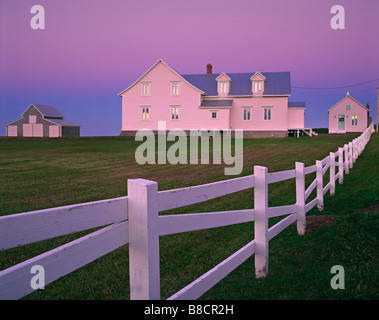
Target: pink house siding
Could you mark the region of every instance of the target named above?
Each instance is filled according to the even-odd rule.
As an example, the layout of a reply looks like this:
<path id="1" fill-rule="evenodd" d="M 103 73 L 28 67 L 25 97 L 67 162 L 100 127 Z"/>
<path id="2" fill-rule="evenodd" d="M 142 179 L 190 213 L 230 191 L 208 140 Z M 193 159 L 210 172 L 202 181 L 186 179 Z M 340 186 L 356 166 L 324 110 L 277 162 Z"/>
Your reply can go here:
<path id="1" fill-rule="evenodd" d="M 287 124 L 288 128 L 296 129 L 299 128 L 304 128 L 304 109 L 302 108 L 292 108 L 288 109 L 288 117 Z"/>
<path id="2" fill-rule="evenodd" d="M 332 107 L 328 110 L 329 116 L 329 133 L 361 132 L 365 131 L 368 125 L 368 109 L 352 97 L 348 93 L 346 97 L 345 97 Z"/>
<path id="3" fill-rule="evenodd" d="M 233 101 L 231 112 L 231 130 L 242 129 L 245 131 L 287 131 L 287 116 L 288 112 L 287 107 L 288 101 L 288 97 L 268 97 L 266 98 L 260 97 L 254 98 L 240 98 Z M 251 112 L 250 120 L 244 120 L 243 115 L 243 108 L 250 108 Z M 264 108 L 271 108 L 271 115 L 270 119 L 264 120 Z"/>
<path id="4" fill-rule="evenodd" d="M 304 107 L 289 111 L 288 102 L 290 92 L 289 73 L 262 73 L 257 72 L 240 74 L 212 74 L 211 65 L 207 65 L 207 74 L 197 75 L 181 75 L 160 59 L 156 64 L 152 67 L 134 83 L 118 95 L 122 97 L 122 135 L 134 135 L 137 130 L 143 129 L 158 130 L 158 121 L 165 121 L 167 130 L 178 129 L 189 130 L 194 129 L 198 130 L 205 129 L 231 130 L 242 129 L 252 137 L 256 133 L 260 133 L 256 136 L 286 136 L 289 128 L 304 128 Z"/>

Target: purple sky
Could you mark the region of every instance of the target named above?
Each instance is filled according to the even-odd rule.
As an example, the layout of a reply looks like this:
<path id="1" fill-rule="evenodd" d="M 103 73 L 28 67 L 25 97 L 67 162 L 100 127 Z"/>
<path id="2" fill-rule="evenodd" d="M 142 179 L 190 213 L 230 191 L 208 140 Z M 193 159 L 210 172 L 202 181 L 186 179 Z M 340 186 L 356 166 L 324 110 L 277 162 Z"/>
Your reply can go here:
<path id="1" fill-rule="evenodd" d="M 290 71 L 293 89 L 290 101 L 306 101 L 307 105 L 305 120 L 305 127 L 328 127 L 327 110 L 346 95 L 346 91 L 363 104 L 370 103 L 373 118 L 376 122 L 377 89 L 379 73 L 379 0 L 264 0 L 55 0 L 0 0 L 0 135 L 5 135 L 5 124 L 18 119 L 22 113 L 31 103 L 55 105 L 68 119 L 81 125 L 83 136 L 118 135 L 121 130 L 121 98 L 116 95 L 131 84 L 158 60 L 162 59 L 180 73 L 205 73 L 207 63 L 212 63 L 214 73 L 229 72 L 249 72 Z M 32 5 L 40 4 L 45 8 L 46 30 L 33 30 L 30 26 Z M 345 10 L 345 30 L 333 30 L 330 26 L 332 5 L 341 4 Z M 340 89 L 303 89 L 294 87 L 319 88 L 345 87 Z M 350 86 L 368 82 L 364 85 Z"/>

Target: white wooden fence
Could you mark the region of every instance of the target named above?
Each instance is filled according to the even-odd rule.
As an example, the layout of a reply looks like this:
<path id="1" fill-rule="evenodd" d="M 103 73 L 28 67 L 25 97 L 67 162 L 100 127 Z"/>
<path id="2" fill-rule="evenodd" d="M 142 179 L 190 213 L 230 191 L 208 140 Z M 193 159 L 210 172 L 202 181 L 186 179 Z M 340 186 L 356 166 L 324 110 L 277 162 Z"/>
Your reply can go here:
<path id="1" fill-rule="evenodd" d="M 293 170 L 271 173 L 265 167 L 255 166 L 253 175 L 191 187 L 164 191 L 159 191 L 157 182 L 140 179 L 128 180 L 128 196 L 124 197 L 4 216 L 0 216 L 0 250 L 4 250 L 80 231 L 102 226 L 106 227 L 64 245 L 6 269 L 0 272 L 0 299 L 18 299 L 34 291 L 31 286 L 31 268 L 35 265 L 42 265 L 45 270 L 45 283 L 48 284 L 67 274 L 128 243 L 129 249 L 130 299 L 160 299 L 159 237 L 166 235 L 254 221 L 254 239 L 215 267 L 173 295 L 168 299 L 197 299 L 252 255 L 255 254 L 255 272 L 257 278 L 266 276 L 268 272 L 268 242 L 291 224 L 297 222 L 298 234 L 304 234 L 306 227 L 306 213 L 316 205 L 321 210 L 324 204 L 323 198 L 328 189 L 332 195 L 335 191 L 335 181 L 343 182 L 343 175 L 349 171 L 369 140 L 373 129 L 372 124 L 365 132 L 348 144 L 334 152 L 314 165 L 305 168 L 303 163 L 297 162 Z M 159 212 L 205 201 L 243 190 L 254 187 L 254 209 L 173 215 L 159 215 Z M 268 208 L 268 184 L 286 180 L 296 178 L 296 204 Z M 316 171 L 316 179 L 305 189 L 305 176 Z M 287 216 L 269 229 L 268 218 Z M 317 193 L 316 197 L 307 203 L 307 199 L 316 187 Z M 328 183 L 324 184 L 324 174 L 329 169 L 330 174 Z"/>

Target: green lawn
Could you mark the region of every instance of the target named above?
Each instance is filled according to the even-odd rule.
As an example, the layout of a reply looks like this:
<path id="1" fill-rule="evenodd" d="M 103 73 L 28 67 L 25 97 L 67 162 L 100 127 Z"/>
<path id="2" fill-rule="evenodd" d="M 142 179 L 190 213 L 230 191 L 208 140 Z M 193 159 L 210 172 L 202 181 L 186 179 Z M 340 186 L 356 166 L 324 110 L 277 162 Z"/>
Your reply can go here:
<path id="1" fill-rule="evenodd" d="M 308 213 L 308 230 L 304 236 L 299 236 L 296 231 L 296 225 L 292 225 L 272 240 L 269 245 L 269 273 L 266 279 L 255 280 L 253 257 L 249 259 L 204 295 L 201 299 L 377 299 L 378 276 L 377 272 L 378 258 L 377 236 L 378 224 L 378 166 L 379 134 L 373 134 L 365 150 L 345 177 L 343 185 L 336 184 L 336 196 L 325 195 L 325 208 L 321 213 L 315 208 Z M 4 215 L 127 195 L 126 185 L 127 179 L 142 178 L 157 181 L 161 190 L 201 184 L 232 178 L 224 175 L 224 165 L 137 165 L 133 154 L 140 143 L 125 137 L 84 137 L 80 138 L 45 139 L 41 138 L 0 138 L 0 215 Z M 161 271 L 161 298 L 165 299 L 207 271 L 252 240 L 254 236 L 253 222 L 239 225 L 160 237 Z M 129 299 L 128 260 L 128 246 L 124 246 L 34 293 L 23 299 Z M 253 174 L 253 165 L 267 166 L 270 172 L 293 169 L 296 161 L 304 162 L 306 166 L 313 164 L 358 135 L 320 135 L 316 137 L 277 139 L 244 139 L 244 168 L 241 176 Z M 0 252 L 0 266 L 1 270 L 91 232 L 83 232 Z M 253 208 L 253 190 L 246 190 L 210 201 L 170 211 L 162 214 L 229 210 Z M 293 180 L 269 185 L 269 206 L 292 204 L 295 200 L 295 185 Z M 333 276 L 330 271 L 333 265 L 342 265 L 345 270 L 346 281 L 344 290 L 331 290 L 330 281 Z M 279 219 L 271 219 L 270 225 Z"/>

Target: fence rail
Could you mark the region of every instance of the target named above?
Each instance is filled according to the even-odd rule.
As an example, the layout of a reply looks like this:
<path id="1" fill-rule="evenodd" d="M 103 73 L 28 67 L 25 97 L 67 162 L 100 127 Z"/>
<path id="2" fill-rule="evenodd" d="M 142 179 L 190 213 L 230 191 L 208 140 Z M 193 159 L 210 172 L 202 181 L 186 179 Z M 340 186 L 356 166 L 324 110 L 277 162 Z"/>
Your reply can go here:
<path id="1" fill-rule="evenodd" d="M 124 245 L 129 243 L 129 261 L 130 295 L 131 299 L 160 299 L 159 236 L 218 227 L 254 221 L 254 239 L 229 257 L 200 277 L 170 297 L 169 300 L 184 299 L 197 299 L 250 257 L 255 254 L 255 273 L 257 278 L 266 276 L 268 272 L 268 242 L 293 223 L 297 222 L 297 230 L 300 235 L 304 234 L 306 229 L 306 213 L 316 206 L 322 211 L 324 204 L 324 195 L 329 191 L 332 196 L 335 192 L 335 182 L 343 183 L 343 175 L 348 173 L 368 142 L 373 129 L 372 124 L 360 136 L 309 167 L 304 167 L 304 163 L 296 162 L 295 169 L 279 172 L 269 173 L 266 167 L 255 166 L 253 175 L 191 187 L 163 191 L 159 191 L 157 182 L 140 179 L 128 180 L 128 196 L 124 197 L 4 216 L 0 216 L 0 251 L 80 231 L 106 226 L 85 236 L 11 267 L 0 271 L 0 299 L 18 299 L 34 291 L 30 283 L 32 277 L 30 270 L 33 265 L 42 265 L 46 271 L 45 285 L 67 274 Z M 159 212 L 181 207 L 209 200 L 254 187 L 254 209 L 171 215 L 159 215 Z M 273 207 L 268 207 L 268 184 L 274 183 L 294 178 L 296 182 L 296 204 Z M 282 216 L 286 217 L 268 229 L 268 219 Z M 305 188 L 305 176 L 315 172 L 317 177 Z M 324 186 L 324 176 L 329 168 L 329 180 Z M 316 197 L 308 202 L 306 201 L 316 188 Z"/>

